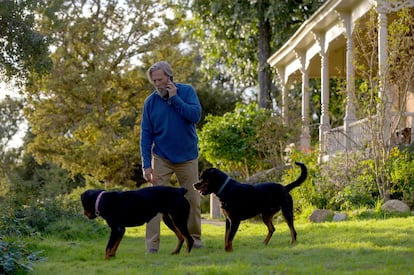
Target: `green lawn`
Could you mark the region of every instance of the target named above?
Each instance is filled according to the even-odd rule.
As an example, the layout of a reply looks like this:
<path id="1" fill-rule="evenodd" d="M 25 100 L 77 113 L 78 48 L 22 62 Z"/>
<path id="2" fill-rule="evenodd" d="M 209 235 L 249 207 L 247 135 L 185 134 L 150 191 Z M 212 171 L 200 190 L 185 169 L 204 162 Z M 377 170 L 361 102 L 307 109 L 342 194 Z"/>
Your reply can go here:
<path id="1" fill-rule="evenodd" d="M 381 220 L 370 219 L 366 220 L 314 224 L 302 221 L 297 221 L 298 243 L 292 246 L 289 242 L 290 238 L 287 225 L 282 223 L 276 225 L 276 231 L 268 246 L 263 245 L 262 242 L 266 234 L 266 228 L 262 223 L 248 222 L 242 223 L 233 242 L 234 252 L 226 253 L 223 248 L 224 225 L 204 223 L 202 228 L 204 247 L 193 251 L 189 254 L 183 253 L 173 256 L 169 254 L 176 244 L 175 236 L 163 225 L 160 250 L 158 254 L 145 254 L 144 234 L 145 226 L 130 228 L 120 245 L 116 258 L 104 261 L 104 252 L 108 236 L 87 241 L 81 240 L 64 241 L 55 236 L 31 241 L 36 249 L 43 250 L 44 261 L 34 263 L 34 274 L 140 274 L 414 274 L 414 217 L 407 218 L 392 218 Z"/>

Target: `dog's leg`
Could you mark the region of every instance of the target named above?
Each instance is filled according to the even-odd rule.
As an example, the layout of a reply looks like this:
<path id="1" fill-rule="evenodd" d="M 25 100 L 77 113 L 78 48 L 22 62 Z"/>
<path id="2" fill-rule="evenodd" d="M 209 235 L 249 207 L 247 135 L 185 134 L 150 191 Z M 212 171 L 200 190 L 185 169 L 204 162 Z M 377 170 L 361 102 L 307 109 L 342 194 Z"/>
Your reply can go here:
<path id="1" fill-rule="evenodd" d="M 194 241 L 189 232 L 187 226 L 187 222 L 186 220 L 182 220 L 178 217 L 172 217 L 169 215 L 163 215 L 163 219 L 165 223 L 176 235 L 178 239 L 178 242 L 176 248 L 170 253 L 173 254 L 179 254 L 181 248 L 184 241 L 185 239 L 186 245 L 186 252 L 189 253 L 193 247 Z"/>
<path id="2" fill-rule="evenodd" d="M 291 244 L 295 243 L 296 241 L 297 233 L 294 227 L 294 221 L 293 208 L 293 204 L 292 207 L 282 207 L 282 212 L 285 219 L 289 227 L 291 236 Z"/>
<path id="3" fill-rule="evenodd" d="M 177 221 L 176 227 L 178 230 L 181 236 L 185 239 L 186 245 L 186 253 L 189 253 L 192 249 L 194 242 L 194 240 L 190 233 L 189 233 L 187 225 L 187 219 L 179 222 Z"/>
<path id="4" fill-rule="evenodd" d="M 125 232 L 125 228 L 123 227 L 116 227 L 112 228 L 111 226 L 111 233 L 106 249 L 105 259 L 108 259 L 115 256 L 116 252 L 121 241 L 123 237 Z"/>
<path id="5" fill-rule="evenodd" d="M 226 223 L 225 242 L 225 251 L 228 252 L 233 252 L 232 241 L 237 231 L 240 224 L 240 221 L 236 220 L 238 221 L 231 220 L 228 218 L 226 218 Z"/>
<path id="6" fill-rule="evenodd" d="M 184 238 L 179 230 L 174 223 L 170 215 L 168 214 L 164 214 L 163 216 L 163 220 L 164 222 L 167 226 L 170 229 L 174 232 L 178 239 L 178 242 L 176 248 L 170 253 L 173 254 L 179 254 L 180 251 L 183 243 L 184 242 Z"/>
<path id="7" fill-rule="evenodd" d="M 268 233 L 264 241 L 262 242 L 266 245 L 268 244 L 275 230 L 274 226 L 272 222 L 272 219 L 274 215 L 274 213 L 267 214 L 263 213 L 262 214 L 262 219 L 265 224 L 266 225 L 268 229 Z"/>

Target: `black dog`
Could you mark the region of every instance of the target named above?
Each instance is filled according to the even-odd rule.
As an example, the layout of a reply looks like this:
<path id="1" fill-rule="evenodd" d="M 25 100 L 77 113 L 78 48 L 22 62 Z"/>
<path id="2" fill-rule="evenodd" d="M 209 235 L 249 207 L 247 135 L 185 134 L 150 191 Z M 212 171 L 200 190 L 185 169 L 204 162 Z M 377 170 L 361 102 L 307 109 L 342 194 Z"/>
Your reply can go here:
<path id="1" fill-rule="evenodd" d="M 221 201 L 223 212 L 226 218 L 225 243 L 225 250 L 229 252 L 233 250 L 232 241 L 237 231 L 241 221 L 255 216 L 261 214 L 262 218 L 268 229 L 268 233 L 264 241 L 265 245 L 269 242 L 275 229 L 272 220 L 273 216 L 281 209 L 284 217 L 290 229 L 291 235 L 291 243 L 295 243 L 297 234 L 294 227 L 293 216 L 293 200 L 289 193 L 293 188 L 297 187 L 304 182 L 307 176 L 307 167 L 302 163 L 295 162 L 301 167 L 301 175 L 297 180 L 285 186 L 277 183 L 273 183 L 269 182 L 252 185 L 248 184 L 242 184 L 234 180 L 218 169 L 212 168 L 207 169 L 201 173 L 199 182 L 194 184 L 194 188 L 204 195 L 215 193 Z"/>
<path id="2" fill-rule="evenodd" d="M 88 218 L 93 219 L 100 215 L 104 218 L 111 229 L 110 237 L 106 249 L 105 259 L 115 256 L 116 251 L 122 239 L 125 232 L 125 227 L 139 226 L 149 221 L 159 213 L 163 213 L 163 220 L 168 227 L 175 233 L 178 239 L 178 244 L 171 254 L 178 254 L 185 239 L 186 242 L 186 251 L 190 252 L 192 248 L 194 241 L 188 230 L 187 224 L 190 208 L 189 203 L 184 195 L 188 191 L 184 188 L 178 188 L 163 186 L 146 187 L 139 190 L 122 192 L 107 192 L 103 190 L 87 190 L 81 195 L 81 199 L 85 214 Z"/>

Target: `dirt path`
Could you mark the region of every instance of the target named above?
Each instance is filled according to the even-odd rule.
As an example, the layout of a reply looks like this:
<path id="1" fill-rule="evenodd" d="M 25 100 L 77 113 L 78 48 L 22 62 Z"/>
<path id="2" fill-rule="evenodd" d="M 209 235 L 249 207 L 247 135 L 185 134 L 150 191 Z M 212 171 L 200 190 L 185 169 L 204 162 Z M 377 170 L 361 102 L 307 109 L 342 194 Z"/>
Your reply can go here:
<path id="1" fill-rule="evenodd" d="M 204 217 L 202 220 L 202 224 L 210 224 L 218 226 L 224 226 L 225 224 L 225 222 L 221 220 L 205 219 Z"/>

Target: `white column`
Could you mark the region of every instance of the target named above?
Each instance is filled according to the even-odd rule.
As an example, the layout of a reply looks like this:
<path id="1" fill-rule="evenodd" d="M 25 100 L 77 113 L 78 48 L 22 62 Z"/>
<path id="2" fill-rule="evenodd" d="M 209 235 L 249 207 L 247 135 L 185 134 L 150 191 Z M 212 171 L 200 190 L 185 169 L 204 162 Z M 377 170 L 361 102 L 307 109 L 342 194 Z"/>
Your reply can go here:
<path id="1" fill-rule="evenodd" d="M 297 56 L 301 62 L 302 86 L 302 106 L 301 110 L 302 118 L 302 127 L 300 139 L 300 144 L 301 150 L 307 152 L 310 148 L 310 142 L 311 136 L 310 138 L 309 117 L 309 74 L 307 69 L 306 52 L 297 52 Z"/>
<path id="2" fill-rule="evenodd" d="M 325 142 L 324 137 L 324 133 L 330 129 L 329 110 L 329 67 L 328 59 L 327 48 L 325 44 L 325 34 L 316 34 L 316 38 L 320 46 L 321 66 L 321 114 L 319 131 L 320 153 L 322 157 L 326 152 Z"/>
<path id="3" fill-rule="evenodd" d="M 217 196 L 213 194 L 210 194 L 210 218 L 213 219 L 218 219 L 222 217 L 221 212 L 221 203 Z"/>
<path id="4" fill-rule="evenodd" d="M 354 43 L 352 35 L 353 31 L 353 25 L 352 20 L 351 13 L 347 12 L 341 12 L 340 15 L 344 22 L 345 31 L 346 39 L 346 90 L 347 92 L 345 113 L 344 122 L 345 142 L 346 150 L 351 150 L 351 140 L 352 139 L 348 138 L 353 136 L 352 130 L 350 124 L 356 121 L 355 108 L 355 82 L 354 59 Z"/>
<path id="5" fill-rule="evenodd" d="M 387 36 L 388 38 L 387 21 L 387 15 L 385 9 L 378 7 L 377 12 L 378 10 L 378 28 L 379 26 L 378 34 L 378 59 L 379 65 L 380 87 L 379 92 L 380 98 L 384 98 L 386 90 L 385 91 L 386 85 L 386 78 L 388 67 L 388 56 L 387 51 L 388 45 Z"/>
<path id="6" fill-rule="evenodd" d="M 278 74 L 281 87 L 282 99 L 282 118 L 284 125 L 287 125 L 288 123 L 288 100 L 287 81 L 285 71 L 285 69 L 283 68 L 277 68 L 277 72 Z"/>
<path id="7" fill-rule="evenodd" d="M 393 114 L 392 107 L 391 97 L 389 94 L 390 92 L 388 88 L 387 78 L 388 64 L 388 30 L 387 9 L 385 5 L 380 2 L 377 8 L 378 16 L 378 52 L 379 74 L 379 97 L 382 103 L 379 105 L 379 109 L 377 111 L 380 115 L 379 119 L 384 120 L 379 122 L 382 126 L 383 132 L 383 137 L 385 144 L 391 141 L 391 135 L 392 123 L 395 114 Z M 381 119 L 381 113 L 384 116 Z"/>

